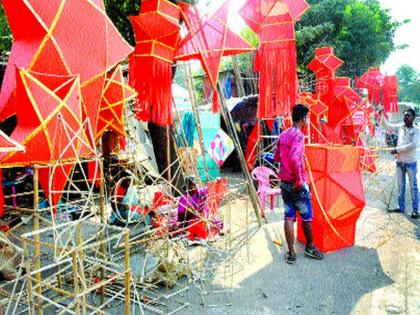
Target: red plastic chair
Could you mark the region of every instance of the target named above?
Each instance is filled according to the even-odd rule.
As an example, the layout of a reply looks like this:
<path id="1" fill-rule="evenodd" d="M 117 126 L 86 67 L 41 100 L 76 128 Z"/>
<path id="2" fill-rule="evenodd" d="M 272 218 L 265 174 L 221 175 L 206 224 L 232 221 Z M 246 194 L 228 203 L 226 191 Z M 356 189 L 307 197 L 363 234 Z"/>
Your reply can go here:
<path id="1" fill-rule="evenodd" d="M 273 210 L 274 208 L 274 197 L 281 194 L 281 188 L 272 188 L 270 182 L 270 176 L 276 176 L 276 173 L 272 169 L 262 166 L 256 168 L 252 170 L 252 178 L 258 182 L 258 190 L 257 190 L 264 212 L 265 210 L 266 200 L 268 195 L 270 198 L 270 209 Z"/>

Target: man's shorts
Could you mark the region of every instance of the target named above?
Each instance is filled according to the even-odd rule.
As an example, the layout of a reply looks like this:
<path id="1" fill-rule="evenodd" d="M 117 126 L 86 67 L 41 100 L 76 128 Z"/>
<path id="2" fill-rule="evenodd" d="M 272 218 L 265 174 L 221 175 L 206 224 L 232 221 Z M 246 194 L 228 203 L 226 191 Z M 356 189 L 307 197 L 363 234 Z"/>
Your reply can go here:
<path id="1" fill-rule="evenodd" d="M 285 220 L 289 220 L 296 221 L 296 211 L 298 211 L 303 221 L 312 221 L 313 217 L 312 209 L 311 194 L 309 189 L 309 185 L 305 184 L 300 191 L 295 192 L 293 183 L 287 182 L 282 182 L 280 183 L 282 197 L 285 207 Z"/>

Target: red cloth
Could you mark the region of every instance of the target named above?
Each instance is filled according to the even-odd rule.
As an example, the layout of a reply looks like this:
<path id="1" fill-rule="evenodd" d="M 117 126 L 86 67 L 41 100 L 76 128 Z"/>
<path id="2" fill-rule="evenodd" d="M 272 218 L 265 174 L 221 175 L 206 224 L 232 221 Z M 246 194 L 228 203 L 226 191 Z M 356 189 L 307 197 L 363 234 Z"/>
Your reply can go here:
<path id="1" fill-rule="evenodd" d="M 209 235 L 207 227 L 205 222 L 201 221 L 195 221 L 191 223 L 187 230 L 188 232 L 188 237 L 190 240 L 199 239 L 207 239 Z"/>
<path id="2" fill-rule="evenodd" d="M 4 196 L 3 187 L 1 184 L 0 191 L 0 218 L 4 216 Z M 1 168 L 0 170 L 0 183 L 2 183 L 3 179 L 3 172 Z"/>
<path id="3" fill-rule="evenodd" d="M 164 205 L 166 205 L 172 202 L 172 198 L 170 196 L 166 195 L 162 192 L 158 191 L 159 192 L 155 192 L 153 200 L 153 206 L 154 210 L 156 210 L 160 207 Z"/>
<path id="4" fill-rule="evenodd" d="M 179 41 L 179 35 L 180 27 L 179 23 L 180 11 L 178 6 L 166 0 L 152 0 L 142 2 L 139 15 L 130 17 L 136 39 L 136 46 L 134 54 L 130 59 L 130 82 L 138 93 L 137 102 L 135 109 L 137 119 L 145 121 L 151 121 L 159 125 L 172 125 L 173 121 L 172 114 L 172 108 L 173 102 L 171 86 L 172 78 L 172 66 L 174 59 L 174 53 Z"/>

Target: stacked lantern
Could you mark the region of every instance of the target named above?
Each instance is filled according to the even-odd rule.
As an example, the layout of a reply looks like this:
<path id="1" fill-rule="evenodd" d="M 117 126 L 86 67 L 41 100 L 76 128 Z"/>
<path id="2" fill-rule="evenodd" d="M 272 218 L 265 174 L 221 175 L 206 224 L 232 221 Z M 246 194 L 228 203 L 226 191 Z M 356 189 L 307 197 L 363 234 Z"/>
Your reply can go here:
<path id="1" fill-rule="evenodd" d="M 241 9 L 240 14 L 249 26 L 259 37 L 260 45 L 255 58 L 255 70 L 260 73 L 259 86 L 259 104 L 257 114 L 257 118 L 271 118 L 275 116 L 289 114 L 296 101 L 297 91 L 297 74 L 295 37 L 294 26 L 309 6 L 304 0 L 247 0 Z"/>
<path id="2" fill-rule="evenodd" d="M 131 22 L 135 33 L 136 41 L 136 46 L 134 54 L 130 61 L 131 75 L 130 82 L 138 93 L 136 108 L 136 115 L 139 120 L 147 121 L 151 121 L 159 125 L 170 125 L 173 123 L 172 112 L 172 95 L 171 91 L 172 71 L 172 65 L 174 61 L 174 53 L 179 41 L 179 37 L 180 27 L 179 23 L 180 15 L 180 10 L 178 6 L 166 0 L 150 0 L 142 2 L 139 15 L 130 17 Z"/>

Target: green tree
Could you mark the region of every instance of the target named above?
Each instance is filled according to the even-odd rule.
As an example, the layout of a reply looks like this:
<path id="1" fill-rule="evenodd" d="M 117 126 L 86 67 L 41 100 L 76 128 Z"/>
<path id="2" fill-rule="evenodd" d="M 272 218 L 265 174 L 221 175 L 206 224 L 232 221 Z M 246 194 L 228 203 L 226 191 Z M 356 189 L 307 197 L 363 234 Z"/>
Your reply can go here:
<path id="1" fill-rule="evenodd" d="M 333 46 L 335 54 L 345 62 L 339 73 L 350 77 L 361 76 L 369 67 L 381 65 L 395 49 L 404 47 L 396 47 L 393 40 L 396 29 L 402 24 L 391 17 L 389 10 L 381 8 L 378 0 L 307 0 L 311 7 L 296 25 L 296 37 L 299 69 L 303 72 L 309 71 L 305 67 L 313 57 L 315 48 L 325 46 Z"/>
<path id="2" fill-rule="evenodd" d="M 398 78 L 399 87 L 398 96 L 399 101 L 408 102 L 412 102 L 420 105 L 420 72 L 418 72 L 412 67 L 408 65 L 401 65 L 398 70 L 396 74 Z"/>
<path id="3" fill-rule="evenodd" d="M 5 14 L 5 13 L 2 6 L 0 6 L 0 61 L 6 61 L 7 59 L 8 53 L 10 50 L 12 42 L 12 39 Z"/>

